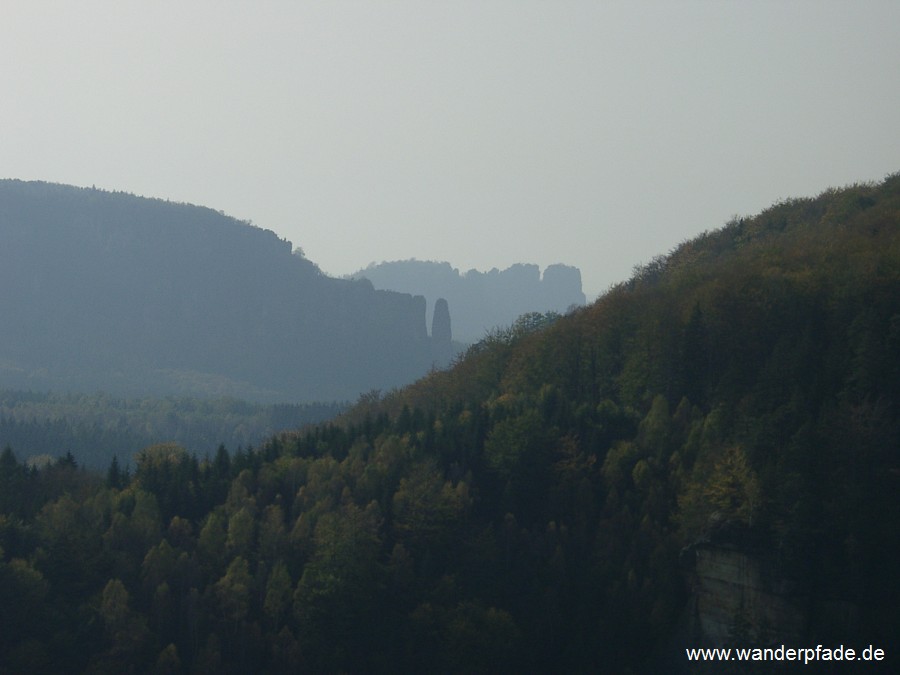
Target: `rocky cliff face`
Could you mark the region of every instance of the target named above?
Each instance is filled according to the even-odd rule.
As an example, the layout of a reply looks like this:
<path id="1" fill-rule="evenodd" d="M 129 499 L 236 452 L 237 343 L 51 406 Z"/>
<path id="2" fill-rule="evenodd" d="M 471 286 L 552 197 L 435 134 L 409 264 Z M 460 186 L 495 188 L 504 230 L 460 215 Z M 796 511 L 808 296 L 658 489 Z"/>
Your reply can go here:
<path id="1" fill-rule="evenodd" d="M 833 597 L 804 586 L 800 581 L 783 577 L 765 553 L 749 550 L 733 543 L 705 542 L 690 547 L 684 552 L 690 595 L 682 630 L 691 646 L 720 646 L 733 645 L 741 647 L 783 644 L 798 647 L 829 640 L 847 644 L 859 635 L 858 606 L 852 599 Z"/>
<path id="2" fill-rule="evenodd" d="M 796 594 L 794 584 L 767 573 L 758 558 L 729 545 L 700 544 L 692 548 L 688 554 L 692 559 L 690 614 L 692 623 L 691 633 L 700 637 L 702 644 L 724 645 L 743 638 L 745 647 L 755 638 L 776 632 L 781 642 L 799 644 L 806 631 L 807 619 L 806 614 L 807 598 Z"/>

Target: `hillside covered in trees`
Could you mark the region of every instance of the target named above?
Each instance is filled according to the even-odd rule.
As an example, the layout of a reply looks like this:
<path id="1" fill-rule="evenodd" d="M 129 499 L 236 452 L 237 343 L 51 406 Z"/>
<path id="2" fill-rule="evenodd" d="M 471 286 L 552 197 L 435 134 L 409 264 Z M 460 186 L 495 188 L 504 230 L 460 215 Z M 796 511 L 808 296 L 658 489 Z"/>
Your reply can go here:
<path id="1" fill-rule="evenodd" d="M 457 364 L 386 396 L 370 395 L 333 423 L 274 437 L 252 453 L 221 451 L 205 461 L 176 445 L 145 448 L 131 477 L 112 465 L 105 477 L 83 472 L 68 458 L 39 469 L 25 467 L 9 449 L 0 456 L 0 598 L 18 611 L 0 613 L 0 667 L 15 672 L 289 673 L 294 672 L 728 672 L 733 663 L 692 669 L 683 648 L 706 644 L 879 647 L 895 670 L 900 631 L 900 286 L 900 174 L 881 183 L 830 190 L 815 198 L 790 200 L 682 244 L 585 308 L 566 316 L 531 314 L 473 346 Z"/>
<path id="2" fill-rule="evenodd" d="M 503 270 L 495 268 L 485 272 L 472 269 L 462 274 L 447 262 L 412 260 L 374 263 L 350 276 L 355 279 L 369 279 L 377 289 L 391 290 L 424 296 L 430 313 L 438 299 L 446 298 L 453 313 L 453 335 L 464 343 L 475 343 L 495 328 L 508 326 L 523 314 L 534 312 L 550 312 L 565 313 L 570 307 L 584 305 L 586 300 L 582 287 L 581 274 L 578 268 L 560 264 L 550 265 L 541 272 L 538 265 L 518 263 Z"/>
<path id="3" fill-rule="evenodd" d="M 1 180 L 0 197 L 0 387 L 40 391 L 108 392 L 120 396 L 228 396 L 266 402 L 353 400 L 362 392 L 405 384 L 427 372 L 435 362 L 425 320 L 424 298 L 374 289 L 370 282 L 332 279 L 276 235 L 207 208 L 60 185 Z"/>

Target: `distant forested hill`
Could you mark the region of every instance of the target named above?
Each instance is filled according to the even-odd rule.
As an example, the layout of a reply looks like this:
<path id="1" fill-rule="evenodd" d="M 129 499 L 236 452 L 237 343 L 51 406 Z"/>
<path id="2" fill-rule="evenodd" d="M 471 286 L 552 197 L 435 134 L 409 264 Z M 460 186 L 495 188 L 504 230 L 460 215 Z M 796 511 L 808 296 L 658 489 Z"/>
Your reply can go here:
<path id="1" fill-rule="evenodd" d="M 334 422 L 273 437 L 256 450 L 201 459 L 173 443 L 146 448 L 129 476 L 112 464 L 104 477 L 81 471 L 68 457 L 43 467 L 27 467 L 10 448 L 0 452 L 0 596 L 15 612 L 0 612 L 0 669 L 5 672 L 376 673 L 751 673 L 792 671 L 798 664 L 688 661 L 685 648 L 717 646 L 883 650 L 882 673 L 900 669 L 900 173 L 877 185 L 857 185 L 783 203 L 700 236 L 644 266 L 589 307 L 565 315 L 532 313 L 472 346 L 457 364 L 382 397 L 371 393 Z M 827 663 L 809 672 L 867 672 L 872 663 Z"/>
<path id="2" fill-rule="evenodd" d="M 259 445 L 280 431 L 292 430 L 331 419 L 349 405 L 340 403 L 258 404 L 228 398 L 196 399 L 170 397 L 158 399 L 143 398 L 123 399 L 100 393 L 88 394 L 38 393 L 0 390 L 0 448 L 14 448 L 17 456 L 31 463 L 52 460 L 71 453 L 79 465 L 95 470 L 106 468 L 115 456 L 123 468 L 131 464 L 135 455 L 144 448 L 162 442 L 175 442 L 199 456 L 213 455 L 220 444 L 233 451 Z"/>
<path id="3" fill-rule="evenodd" d="M 487 272 L 472 269 L 463 274 L 446 262 L 406 260 L 371 265 L 353 274 L 350 278 L 370 280 L 376 288 L 424 295 L 428 304 L 429 316 L 438 298 L 444 298 L 448 301 L 452 319 L 452 330 L 454 339 L 469 343 L 478 341 L 495 328 L 509 326 L 521 315 L 532 312 L 566 312 L 570 307 L 583 305 L 586 299 L 582 289 L 581 274 L 578 268 L 560 264 L 548 266 L 542 273 L 536 264 L 516 264 L 502 271 L 495 268 Z"/>
<path id="4" fill-rule="evenodd" d="M 263 401 L 351 400 L 364 391 L 403 384 L 426 372 L 434 361 L 425 322 L 425 299 L 407 294 L 376 291 L 369 282 L 331 279 L 276 235 L 206 208 L 70 186 L 3 180 L 0 189 L 0 386 L 39 390 L 106 391 L 130 395 L 227 395 Z"/>

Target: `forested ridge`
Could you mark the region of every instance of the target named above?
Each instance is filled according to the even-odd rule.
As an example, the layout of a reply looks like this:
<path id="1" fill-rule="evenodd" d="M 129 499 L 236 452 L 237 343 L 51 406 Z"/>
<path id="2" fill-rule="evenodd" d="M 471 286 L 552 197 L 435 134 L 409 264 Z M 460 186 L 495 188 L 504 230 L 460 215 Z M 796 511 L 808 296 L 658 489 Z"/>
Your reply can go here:
<path id="1" fill-rule="evenodd" d="M 38 182 L 0 181 L 0 388 L 44 391 L 103 392 L 130 397 L 232 397 L 267 403 L 304 402 L 355 399 L 361 392 L 406 384 L 429 371 L 435 361 L 426 327 L 424 298 L 374 289 L 370 282 L 330 278 L 289 242 L 272 233 L 208 208 L 99 190 Z"/>
<path id="2" fill-rule="evenodd" d="M 735 614 L 730 639 L 741 646 L 802 640 L 801 644 L 877 645 L 895 664 L 900 626 L 900 415 L 900 174 L 881 183 L 830 190 L 815 198 L 791 200 L 697 237 L 645 265 L 590 306 L 564 316 L 531 314 L 471 347 L 453 366 L 383 396 L 373 392 L 332 423 L 273 437 L 252 452 L 220 450 L 204 460 L 174 443 L 146 447 L 128 476 L 114 463 L 104 477 L 85 471 L 69 456 L 41 468 L 25 466 L 9 448 L 0 455 L 0 598 L 17 611 L 0 613 L 0 667 L 15 672 L 285 673 L 290 672 L 674 672 L 687 669 L 683 647 L 696 645 L 690 553 L 703 544 L 752 555 L 805 619 L 799 635 L 750 611 Z"/>

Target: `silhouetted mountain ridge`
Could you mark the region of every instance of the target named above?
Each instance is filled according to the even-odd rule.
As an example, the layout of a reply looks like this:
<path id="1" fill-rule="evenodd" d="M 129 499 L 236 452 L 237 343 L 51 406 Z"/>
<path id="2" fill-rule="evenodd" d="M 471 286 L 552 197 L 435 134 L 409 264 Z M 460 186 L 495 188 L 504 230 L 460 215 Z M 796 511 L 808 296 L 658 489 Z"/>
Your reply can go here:
<path id="1" fill-rule="evenodd" d="M 207 208 L 71 186 L 0 180 L 0 310 L 4 318 L 0 331 L 0 382 L 3 386 L 81 390 L 101 389 L 129 394 L 233 395 L 258 400 L 314 400 L 355 398 L 361 391 L 404 384 L 425 372 L 432 364 L 423 297 L 375 290 L 370 282 L 329 278 L 277 235 Z"/>

